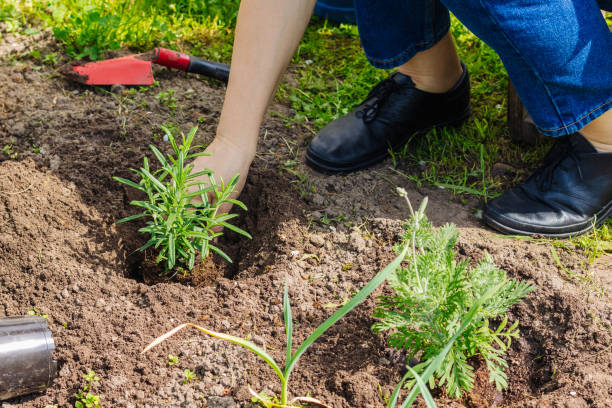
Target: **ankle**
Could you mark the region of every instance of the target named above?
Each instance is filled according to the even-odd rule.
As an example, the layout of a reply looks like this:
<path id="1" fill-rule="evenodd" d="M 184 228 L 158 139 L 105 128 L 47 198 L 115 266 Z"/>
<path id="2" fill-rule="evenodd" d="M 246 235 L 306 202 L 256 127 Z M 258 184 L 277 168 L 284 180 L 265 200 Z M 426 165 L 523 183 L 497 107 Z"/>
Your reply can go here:
<path id="1" fill-rule="evenodd" d="M 587 137 L 585 135 L 585 137 L 598 152 L 605 153 L 612 153 L 612 143 L 602 143 L 597 141 L 591 140 Z"/>
<path id="2" fill-rule="evenodd" d="M 607 132 L 601 132 L 596 129 L 589 127 L 585 127 L 579 132 L 584 138 L 588 140 L 595 149 L 600 152 L 612 152 L 612 139 Z"/>
<path id="3" fill-rule="evenodd" d="M 435 93 L 444 93 L 452 89 L 462 76 L 463 70 L 450 33 L 447 33 L 441 40 L 428 49 L 417 53 L 408 61 L 398 68 L 399 72 L 410 77 L 415 84 L 416 88 L 426 92 Z"/>
<path id="4" fill-rule="evenodd" d="M 584 126 L 579 132 L 585 138 L 600 152 L 612 152 L 612 108 L 602 115 Z"/>
<path id="5" fill-rule="evenodd" d="M 453 89 L 460 80 L 463 73 L 463 69 L 460 64 L 453 65 L 437 71 L 433 73 L 430 71 L 423 71 L 409 67 L 403 66 L 398 67 L 398 71 L 403 74 L 410 77 L 414 83 L 417 89 L 430 93 L 445 93 Z"/>

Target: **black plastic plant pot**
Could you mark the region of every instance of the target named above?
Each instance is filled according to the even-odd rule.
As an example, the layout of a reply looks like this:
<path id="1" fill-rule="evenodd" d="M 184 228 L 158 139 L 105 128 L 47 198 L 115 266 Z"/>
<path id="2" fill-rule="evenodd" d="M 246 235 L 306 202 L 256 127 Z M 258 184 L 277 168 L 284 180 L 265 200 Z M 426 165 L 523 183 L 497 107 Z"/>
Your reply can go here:
<path id="1" fill-rule="evenodd" d="M 55 345 L 45 319 L 39 316 L 24 316 L 22 317 L 14 317 L 0 318 L 0 401 L 14 397 L 44 390 L 52 383 L 57 371 L 57 364 L 52 355 Z"/>

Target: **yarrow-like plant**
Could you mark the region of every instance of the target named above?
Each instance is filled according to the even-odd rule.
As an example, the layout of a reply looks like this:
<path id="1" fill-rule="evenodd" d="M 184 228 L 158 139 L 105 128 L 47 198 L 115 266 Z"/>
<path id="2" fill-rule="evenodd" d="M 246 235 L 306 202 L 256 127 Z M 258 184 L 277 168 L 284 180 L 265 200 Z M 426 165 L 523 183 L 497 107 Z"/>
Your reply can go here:
<path id="1" fill-rule="evenodd" d="M 139 183 L 119 177 L 112 177 L 117 181 L 141 191 L 147 195 L 147 199 L 142 201 L 131 201 L 131 205 L 142 208 L 144 212 L 121 219 L 117 224 L 145 217 L 149 218 L 147 225 L 138 231 L 151 235 L 148 242 L 138 250 L 144 251 L 152 246 L 159 251 L 155 262 L 165 261 L 165 272 L 172 270 L 177 264 L 192 270 L 198 251 L 203 258 L 208 257 L 211 251 L 215 252 L 231 263 L 231 259 L 220 249 L 212 244 L 213 239 L 221 235 L 220 228 L 227 228 L 251 239 L 247 232 L 229 223 L 237 214 L 219 213 L 219 208 L 227 202 L 246 210 L 246 206 L 241 202 L 231 198 L 237 184 L 239 175 L 235 175 L 227 184 L 218 184 L 211 169 L 192 173 L 193 165 L 187 163 L 196 157 L 208 155 L 206 152 L 190 153 L 191 146 L 198 127 L 192 128 L 187 137 L 181 133 L 181 145 L 177 144 L 174 136 L 169 129 L 162 127 L 175 153 L 167 158 L 154 146 L 149 146 L 162 167 L 152 172 L 147 157 L 139 170 L 131 169 L 142 178 Z"/>
<path id="2" fill-rule="evenodd" d="M 481 356 L 489 369 L 490 379 L 500 390 L 507 387 L 507 377 L 503 370 L 508 366 L 503 356 L 510 345 L 511 339 L 519 337 L 518 321 L 508 327 L 507 309 L 534 289 L 527 283 L 506 278 L 505 272 L 495 266 L 489 254 L 473 268 L 468 268 L 469 260 L 456 261 L 453 249 L 459 235 L 456 227 L 448 224 L 435 231 L 424 214 L 426 199 L 424 204 L 410 219 L 406 227 L 403 247 L 409 248 L 406 258 L 408 267 L 399 267 L 388 278 L 389 285 L 396 291 L 394 295 L 379 298 L 374 316 L 380 320 L 372 326 L 375 332 L 390 331 L 389 342 L 392 346 L 408 351 L 408 358 L 417 357 L 422 361 L 410 369 L 403 381 L 409 380 L 408 387 L 416 384 L 421 391 L 426 390 L 420 382 L 429 382 L 429 388 L 435 387 L 434 376 L 438 379 L 438 386 L 445 385 L 448 396 L 461 397 L 462 390 L 470 391 L 474 381 L 473 367 L 467 361 L 470 357 Z M 502 319 L 495 329 L 491 327 L 492 320 Z"/>

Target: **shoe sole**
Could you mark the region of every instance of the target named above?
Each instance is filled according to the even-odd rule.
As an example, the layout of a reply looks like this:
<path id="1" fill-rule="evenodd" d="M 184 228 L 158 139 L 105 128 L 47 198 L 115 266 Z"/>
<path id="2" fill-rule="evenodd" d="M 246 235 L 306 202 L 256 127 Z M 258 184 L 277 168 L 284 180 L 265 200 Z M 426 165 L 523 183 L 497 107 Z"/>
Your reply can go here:
<path id="1" fill-rule="evenodd" d="M 507 226 L 490 217 L 485 213 L 483 217 L 484 221 L 491 227 L 496 230 L 508 235 L 540 236 L 552 238 L 563 238 L 576 237 L 586 233 L 603 224 L 607 219 L 612 217 L 612 200 L 604 208 L 601 212 L 602 214 L 598 214 L 590 219 L 587 227 L 571 231 L 566 231 L 558 233 L 526 231 Z M 593 224 L 593 220 L 597 221 Z M 572 227 L 565 227 L 565 229 Z"/>
<path id="2" fill-rule="evenodd" d="M 367 168 L 385 160 L 389 155 L 388 150 L 378 155 L 353 165 L 341 167 L 334 167 L 322 162 L 308 150 L 306 152 L 306 164 L 317 171 L 330 174 L 343 173 L 347 173 Z M 448 127 L 456 127 L 462 124 L 469 118 L 471 111 L 471 103 L 460 117 L 453 119 L 453 120 L 436 124 L 428 128 L 416 131 L 395 145 L 390 147 L 393 150 L 398 150 L 411 140 L 415 135 L 424 134 L 435 128 Z"/>

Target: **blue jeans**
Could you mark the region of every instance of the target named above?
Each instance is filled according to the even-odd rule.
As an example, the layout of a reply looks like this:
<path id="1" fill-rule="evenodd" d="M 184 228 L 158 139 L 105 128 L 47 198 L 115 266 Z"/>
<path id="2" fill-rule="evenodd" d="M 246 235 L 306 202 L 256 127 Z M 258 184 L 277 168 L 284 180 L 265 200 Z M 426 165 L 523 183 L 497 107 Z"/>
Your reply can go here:
<path id="1" fill-rule="evenodd" d="M 612 0 L 358 0 L 354 0 L 362 45 L 369 60 L 377 68 L 390 68 L 399 66 L 411 59 L 418 52 L 430 48 L 446 35 L 450 26 L 449 9 L 469 29 L 498 53 L 523 103 L 540 131 L 544 134 L 556 137 L 576 132 L 612 107 L 612 36 L 598 8 L 612 10 Z"/>

